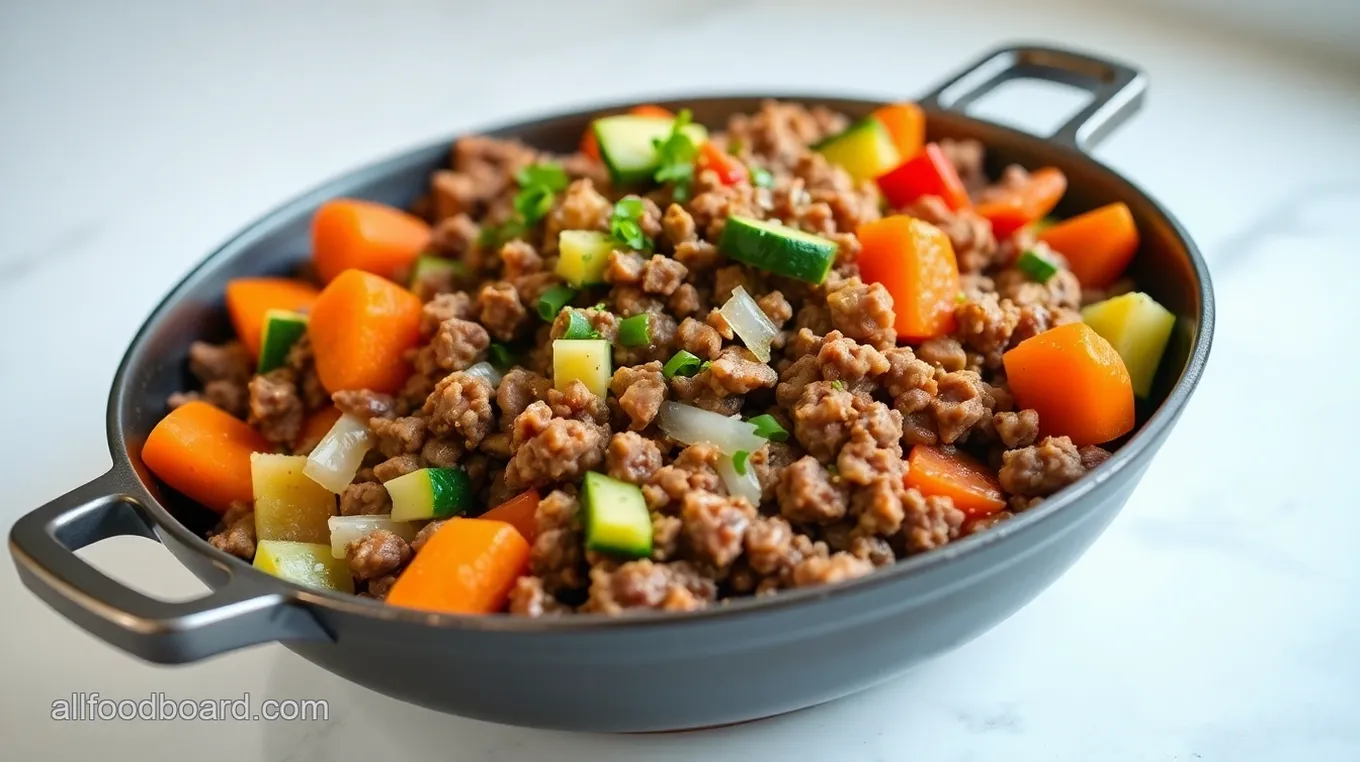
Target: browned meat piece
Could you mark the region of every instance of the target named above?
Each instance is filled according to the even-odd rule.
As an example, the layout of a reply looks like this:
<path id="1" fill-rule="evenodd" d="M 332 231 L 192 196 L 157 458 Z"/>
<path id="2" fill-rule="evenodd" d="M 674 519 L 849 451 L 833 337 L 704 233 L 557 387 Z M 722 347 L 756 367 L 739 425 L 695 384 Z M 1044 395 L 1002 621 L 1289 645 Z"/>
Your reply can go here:
<path id="1" fill-rule="evenodd" d="M 951 498 L 940 496 L 923 497 L 915 488 L 905 490 L 902 503 L 905 514 L 903 531 L 907 553 L 916 553 L 940 547 L 957 538 L 965 517 L 962 511 L 955 507 Z"/>
<path id="2" fill-rule="evenodd" d="M 818 381 L 807 385 L 792 410 L 793 432 L 798 441 L 810 455 L 823 462 L 831 462 L 849 437 L 851 425 L 858 415 L 854 405 L 855 397 L 838 382 L 828 381 Z"/>
<path id="3" fill-rule="evenodd" d="M 471 376 L 462 372 L 455 372 L 445 377 L 437 384 L 424 405 L 423 412 L 428 418 L 428 427 L 431 434 L 438 437 L 459 438 L 467 449 L 475 449 L 492 430 L 494 422 L 494 414 L 491 403 L 493 391 L 485 379 L 479 376 Z"/>
<path id="4" fill-rule="evenodd" d="M 716 358 L 722 346 L 722 337 L 716 329 L 691 317 L 688 317 L 681 321 L 677 329 L 676 337 L 679 347 L 703 359 L 711 360 Z"/>
<path id="5" fill-rule="evenodd" d="M 403 566 L 411 559 L 413 552 L 407 542 L 401 537 L 387 530 L 379 529 L 350 542 L 346 549 L 346 557 L 350 570 L 354 577 L 363 580 L 376 578 L 393 572 Z"/>
<path id="6" fill-rule="evenodd" d="M 840 381 L 853 392 L 865 381 L 866 391 L 875 387 L 872 381 L 888 371 L 891 367 L 887 358 L 873 346 L 858 343 L 852 339 L 844 337 L 840 331 L 831 331 L 825 338 L 816 358 L 822 378 L 828 381 Z"/>
<path id="7" fill-rule="evenodd" d="M 706 375 L 708 384 L 716 394 L 724 396 L 746 394 L 761 388 L 772 388 L 778 383 L 778 376 L 772 368 L 756 359 L 748 350 L 738 347 L 729 347 L 722 352 L 700 376 Z"/>
<path id="8" fill-rule="evenodd" d="M 971 193 L 981 190 L 988 183 L 984 168 L 985 148 L 980 141 L 973 139 L 957 139 L 945 138 L 938 143 L 945 157 L 953 166 Z"/>
<path id="9" fill-rule="evenodd" d="M 421 318 L 421 334 L 427 338 L 434 336 L 443 322 L 455 318 L 466 320 L 473 318 L 474 314 L 474 307 L 472 298 L 465 292 L 460 291 L 437 295 L 423 306 Z"/>
<path id="10" fill-rule="evenodd" d="M 364 390 L 344 390 L 333 393 L 331 401 L 342 411 L 370 425 L 373 418 L 388 418 L 393 417 L 395 404 L 393 399 L 390 395 Z"/>
<path id="11" fill-rule="evenodd" d="M 398 574 L 389 574 L 369 580 L 367 583 L 365 594 L 369 597 L 379 600 L 383 600 L 387 597 L 398 578 Z"/>
<path id="12" fill-rule="evenodd" d="M 999 412 L 993 415 L 993 426 L 1003 445 L 1008 449 L 1022 448 L 1031 445 L 1036 441 L 1038 432 L 1038 412 L 1031 409 L 1026 409 L 1018 412 Z"/>
<path id="13" fill-rule="evenodd" d="M 725 492 L 715 466 L 722 452 L 710 444 L 697 444 L 685 448 L 673 462 L 656 470 L 642 491 L 650 509 L 654 511 L 673 513 L 677 512 L 687 493 L 699 491 L 717 493 Z"/>
<path id="14" fill-rule="evenodd" d="M 719 253 L 715 245 L 706 241 L 681 242 L 675 246 L 674 258 L 686 266 L 688 272 L 688 276 L 692 281 L 697 276 L 713 272 L 724 259 Z"/>
<path id="15" fill-rule="evenodd" d="M 442 256 L 463 262 L 474 274 L 482 268 L 482 253 L 476 243 L 481 233 L 480 227 L 465 214 L 455 213 L 439 219 L 433 227 L 430 244 L 433 251 Z M 451 211 L 447 208 L 443 211 Z"/>
<path id="16" fill-rule="evenodd" d="M 455 371 L 464 370 L 476 363 L 490 344 L 490 337 L 486 328 L 475 322 L 458 318 L 452 318 L 441 323 L 439 329 L 430 344 L 438 367 L 447 371 Z"/>
<path id="17" fill-rule="evenodd" d="M 403 454 L 420 452 L 426 441 L 426 419 L 422 417 L 409 416 L 393 419 L 375 418 L 370 420 L 370 428 L 377 441 L 377 450 L 388 458 Z"/>
<path id="18" fill-rule="evenodd" d="M 635 432 L 615 433 L 610 441 L 606 454 L 606 473 L 613 478 L 640 486 L 650 480 L 655 472 L 662 466 L 662 457 L 656 442 Z"/>
<path id="19" fill-rule="evenodd" d="M 1038 444 L 1002 453 L 1002 466 L 998 474 L 1001 485 L 1008 493 L 1029 497 L 1041 497 L 1049 495 L 1081 477 L 1086 471 L 1079 449 L 1068 437 L 1045 437 Z"/>
<path id="20" fill-rule="evenodd" d="M 833 483 L 827 470 L 813 456 L 805 456 L 784 468 L 776 492 L 781 515 L 792 522 L 829 524 L 839 520 L 846 514 L 847 500 L 844 488 Z"/>
<path id="21" fill-rule="evenodd" d="M 1086 445 L 1079 448 L 1079 453 L 1083 467 L 1088 471 L 1095 468 L 1111 457 L 1112 453 L 1098 446 L 1090 445 Z"/>
<path id="22" fill-rule="evenodd" d="M 562 604 L 544 589 L 543 581 L 539 577 L 525 576 L 518 579 L 509 594 L 509 613 L 516 615 L 534 617 L 557 615 L 569 613 L 570 609 Z"/>
<path id="23" fill-rule="evenodd" d="M 547 401 L 555 418 L 570 419 L 594 423 L 604 427 L 608 423 L 609 413 L 607 403 L 603 398 L 596 396 L 581 380 L 572 380 L 565 390 L 549 389 L 547 396 Z"/>
<path id="24" fill-rule="evenodd" d="M 404 454 L 389 459 L 373 467 L 373 473 L 375 478 L 384 483 L 391 480 L 422 468 L 421 458 L 413 454 Z"/>
<path id="25" fill-rule="evenodd" d="M 967 365 L 967 354 L 958 340 L 950 337 L 938 337 L 925 341 L 916 351 L 916 356 L 923 361 L 949 372 L 964 370 Z"/>
<path id="26" fill-rule="evenodd" d="M 666 209 L 661 222 L 664 235 L 673 245 L 696 241 L 695 223 L 693 218 L 681 205 L 672 203 Z"/>
<path id="27" fill-rule="evenodd" d="M 247 561 L 252 561 L 256 548 L 255 521 L 253 507 L 250 503 L 234 502 L 224 514 L 216 533 L 210 534 L 208 538 L 209 543 L 219 550 Z"/>
<path id="28" fill-rule="evenodd" d="M 827 300 L 832 325 L 846 336 L 881 349 L 891 348 L 896 344 L 895 317 L 892 297 L 881 283 L 865 284 L 857 278 L 850 278 L 828 293 Z"/>
<path id="29" fill-rule="evenodd" d="M 526 276 L 541 272 L 544 268 L 544 261 L 534 247 L 521 239 L 514 239 L 504 244 L 500 250 L 500 257 L 503 267 L 502 277 L 506 281 L 515 281 Z"/>
<path id="30" fill-rule="evenodd" d="M 537 535 L 531 548 L 530 567 L 533 574 L 539 576 L 547 590 L 554 591 L 584 587 L 586 583 L 585 561 L 580 521 L 580 505 L 574 496 L 562 490 L 555 490 L 540 500 L 535 516 Z"/>
<path id="31" fill-rule="evenodd" d="M 531 404 L 515 421 L 512 437 L 513 456 L 506 466 L 506 484 L 516 490 L 549 485 L 554 482 L 575 481 L 602 462 L 609 432 L 596 424 L 575 420 L 553 419 L 548 404 L 541 402 Z"/>
<path id="32" fill-rule="evenodd" d="M 530 404 L 536 401 L 546 400 L 548 391 L 553 386 L 551 381 L 535 373 L 519 368 L 514 368 L 505 374 L 496 392 L 496 402 L 501 413 L 502 429 L 509 430 L 515 419 Z"/>
<path id="33" fill-rule="evenodd" d="M 690 492 L 684 496 L 680 515 L 687 546 L 699 561 L 717 568 L 729 567 L 742 552 L 744 534 L 756 513 L 754 507 L 741 498 L 717 495 L 707 492 Z"/>
<path id="34" fill-rule="evenodd" d="M 656 294 L 668 296 L 674 293 L 684 281 L 688 270 L 680 261 L 661 255 L 655 255 L 646 261 L 640 286 L 645 293 Z"/>
<path id="35" fill-rule="evenodd" d="M 930 403 L 940 441 L 946 444 L 951 444 L 961 439 L 975 426 L 985 420 L 990 422 L 992 400 L 979 375 L 970 371 L 959 371 L 951 373 L 943 373 L 937 376 L 938 396 Z"/>
<path id="36" fill-rule="evenodd" d="M 357 482 L 347 486 L 341 494 L 339 508 L 341 516 L 376 515 L 391 513 L 391 499 L 385 488 L 381 484 L 373 482 Z"/>
<path id="37" fill-rule="evenodd" d="M 793 317 L 793 308 L 782 292 L 776 290 L 765 294 L 756 300 L 759 307 L 777 328 L 781 328 Z"/>
<path id="38" fill-rule="evenodd" d="M 478 293 L 477 301 L 478 309 L 478 319 L 487 333 L 501 341 L 513 341 L 522 328 L 527 324 L 529 315 L 527 309 L 521 302 L 519 294 L 514 285 L 505 281 L 485 284 Z M 470 343 L 475 346 L 477 342 L 475 338 Z"/>
<path id="39" fill-rule="evenodd" d="M 1020 311 L 1010 300 L 1002 300 L 994 293 L 988 292 L 968 299 L 955 307 L 956 326 L 955 335 L 964 346 L 986 356 L 988 367 L 999 367 L 1002 354 L 1011 343 L 1011 338 L 1020 319 Z"/>
<path id="40" fill-rule="evenodd" d="M 859 558 L 847 552 L 838 552 L 828 557 L 816 556 L 804 559 L 793 568 L 792 574 L 794 587 L 808 587 L 845 581 L 864 576 L 873 571 L 875 565 L 867 560 Z"/>
<path id="41" fill-rule="evenodd" d="M 668 389 L 662 371 L 662 365 L 658 360 L 643 365 L 628 367 L 622 367 L 615 371 L 610 384 L 610 390 L 617 398 L 619 406 L 630 419 L 630 428 L 635 431 L 640 431 L 646 428 L 656 416 L 662 402 L 666 400 Z"/>
<path id="42" fill-rule="evenodd" d="M 682 319 L 690 317 L 707 309 L 707 303 L 695 286 L 689 283 L 680 285 L 667 301 L 667 306 L 676 317 Z"/>
<path id="43" fill-rule="evenodd" d="M 641 283 L 647 261 L 639 253 L 622 250 L 615 250 L 610 253 L 608 263 L 604 272 L 604 279 L 607 283 L 623 285 L 637 285 Z"/>
<path id="44" fill-rule="evenodd" d="M 295 385 L 293 372 L 286 368 L 280 368 L 263 375 L 255 376 L 249 383 L 249 423 L 261 432 L 265 439 L 276 444 L 288 444 L 295 440 L 300 432 L 304 414 L 304 407 Z"/>
<path id="45" fill-rule="evenodd" d="M 658 563 L 645 559 L 625 563 L 612 570 L 598 565 L 590 571 L 590 597 L 582 610 L 606 614 L 617 614 L 629 609 L 654 609 L 670 611 L 688 611 L 702 608 L 716 598 L 716 587 L 713 581 L 686 562 Z"/>

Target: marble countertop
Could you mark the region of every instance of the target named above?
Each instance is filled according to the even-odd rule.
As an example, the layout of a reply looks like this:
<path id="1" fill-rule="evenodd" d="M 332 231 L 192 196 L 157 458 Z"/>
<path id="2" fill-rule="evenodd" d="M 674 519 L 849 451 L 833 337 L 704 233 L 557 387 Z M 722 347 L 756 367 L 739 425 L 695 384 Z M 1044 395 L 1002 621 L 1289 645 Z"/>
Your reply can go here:
<path id="1" fill-rule="evenodd" d="M 638 94 L 799 88 L 909 97 L 988 47 L 1018 38 L 1079 46 L 1144 64 L 1153 82 L 1147 108 L 1096 152 L 1176 211 L 1210 259 L 1219 301 L 1218 335 L 1201 389 L 1123 513 L 1071 572 L 1014 617 L 957 651 L 864 694 L 786 717 L 718 731 L 647 737 L 588 736 L 526 730 L 443 716 L 383 697 L 328 674 L 275 645 L 173 669 L 142 664 L 69 625 L 23 590 L 8 563 L 0 569 L 0 595 L 9 614 L 0 666 L 0 757 L 18 760 L 91 759 L 129 748 L 142 760 L 313 760 L 366 757 L 419 760 L 838 760 L 1352 760 L 1360 758 L 1360 579 L 1355 390 L 1360 268 L 1352 226 L 1360 216 L 1360 72 L 1350 64 L 1114 2 L 929 2 L 773 0 L 544 3 L 101 2 L 0 5 L 0 310 L 6 494 L 1 525 L 109 467 L 102 419 L 108 385 L 126 342 L 162 294 L 207 251 L 255 216 L 323 178 L 426 139 L 559 107 Z M 329 722 L 51 722 L 51 701 L 91 690 L 108 697 L 327 698 Z M 110 574 L 164 595 L 190 597 L 204 589 L 162 549 L 125 537 L 83 553 Z M 1056 121 L 1043 94 L 993 106 L 1032 125 Z"/>

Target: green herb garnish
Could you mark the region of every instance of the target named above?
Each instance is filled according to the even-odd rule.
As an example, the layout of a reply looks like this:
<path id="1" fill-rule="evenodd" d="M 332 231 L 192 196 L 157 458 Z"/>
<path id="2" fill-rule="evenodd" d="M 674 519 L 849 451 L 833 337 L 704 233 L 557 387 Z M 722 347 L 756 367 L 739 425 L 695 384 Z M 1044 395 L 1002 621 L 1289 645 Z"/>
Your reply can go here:
<path id="1" fill-rule="evenodd" d="M 748 451 L 741 450 L 733 454 L 733 467 L 737 474 L 744 476 L 747 472 L 747 464 L 750 454 Z"/>
<path id="2" fill-rule="evenodd" d="M 492 343 L 489 348 L 489 360 L 493 366 L 502 371 L 507 370 L 515 364 L 515 358 L 513 353 L 506 345 L 498 343 Z"/>
<path id="3" fill-rule="evenodd" d="M 759 436 L 776 441 L 787 441 L 789 433 L 772 415 L 762 414 L 747 420 L 756 427 L 755 433 Z"/>
<path id="4" fill-rule="evenodd" d="M 552 322 L 560 311 L 576 296 L 576 290 L 563 284 L 557 284 L 546 290 L 539 298 L 537 305 L 538 312 L 541 318 L 548 322 Z"/>
<path id="5" fill-rule="evenodd" d="M 539 163 L 528 165 L 520 169 L 515 176 L 516 182 L 523 188 L 534 186 L 542 186 L 553 192 L 560 192 L 566 189 L 568 182 L 568 176 L 561 166 L 554 163 Z"/>
<path id="6" fill-rule="evenodd" d="M 699 357 L 685 350 L 680 350 L 663 366 L 663 376 L 668 379 L 678 375 L 687 377 L 695 375 L 700 369 L 702 362 Z"/>
<path id="7" fill-rule="evenodd" d="M 673 122 L 671 134 L 664 140 L 654 140 L 659 160 L 657 169 L 652 178 L 659 184 L 672 183 L 673 198 L 678 202 L 682 202 L 689 198 L 689 188 L 693 180 L 698 147 L 683 128 L 692 122 L 692 115 L 689 109 L 682 109 Z"/>
<path id="8" fill-rule="evenodd" d="M 652 251 L 654 242 L 644 234 L 641 221 L 646 212 L 646 208 L 642 199 L 635 196 L 630 196 L 619 200 L 614 206 L 610 218 L 610 233 L 617 240 L 633 250 L 640 251 Z"/>
<path id="9" fill-rule="evenodd" d="M 772 187 L 774 182 L 772 174 L 767 170 L 757 167 L 748 167 L 752 185 L 762 188 L 768 188 Z"/>
<path id="10" fill-rule="evenodd" d="M 570 340 L 597 339 L 601 338 L 601 334 L 593 328 L 590 322 L 580 311 L 573 310 L 569 313 L 567 326 L 561 338 Z"/>

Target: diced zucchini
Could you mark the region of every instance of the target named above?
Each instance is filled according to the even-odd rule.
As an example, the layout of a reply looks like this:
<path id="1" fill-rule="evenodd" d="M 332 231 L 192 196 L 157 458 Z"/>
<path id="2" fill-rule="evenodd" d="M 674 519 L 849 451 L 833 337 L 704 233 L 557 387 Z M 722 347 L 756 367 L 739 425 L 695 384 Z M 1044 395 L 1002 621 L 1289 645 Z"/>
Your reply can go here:
<path id="1" fill-rule="evenodd" d="M 813 283 L 822 283 L 836 257 L 838 246 L 835 242 L 791 227 L 741 216 L 733 215 L 728 218 L 718 244 L 719 250 L 730 258 L 773 273 Z"/>
<path id="2" fill-rule="evenodd" d="M 578 287 L 605 282 L 603 275 L 608 264 L 611 252 L 619 245 L 610 235 L 598 231 L 576 230 L 564 230 L 559 233 L 559 256 L 555 270 L 557 274 L 574 286 Z"/>
<path id="3" fill-rule="evenodd" d="M 611 344 L 606 340 L 576 340 L 558 339 L 553 342 L 554 387 L 563 392 L 573 380 L 580 380 L 594 394 L 602 398 L 606 396 L 609 383 L 612 376 L 612 365 Z"/>
<path id="4" fill-rule="evenodd" d="M 286 310 L 271 309 L 266 312 L 264 325 L 262 330 L 261 349 L 257 366 L 257 373 L 267 373 L 284 365 L 291 347 L 306 333 L 308 322 L 306 315 Z"/>
<path id="5" fill-rule="evenodd" d="M 608 116 L 595 120 L 592 126 L 604 162 L 608 168 L 615 185 L 626 185 L 650 181 L 658 167 L 659 159 L 655 141 L 664 141 L 672 132 L 674 120 L 662 117 L 631 115 Z M 707 132 L 701 125 L 689 124 L 681 129 L 698 146 L 707 140 Z"/>
<path id="6" fill-rule="evenodd" d="M 653 530 L 650 514 L 641 490 L 637 486 L 594 472 L 588 472 L 583 481 L 582 496 L 585 513 L 585 545 L 590 550 L 628 558 L 644 558 L 651 555 Z"/>
<path id="7" fill-rule="evenodd" d="M 251 472 L 255 508 L 254 512 L 257 540 L 281 540 L 308 543 L 329 543 L 328 519 L 335 514 L 336 495 L 304 474 L 307 457 L 272 454 L 256 452 L 251 455 Z"/>
<path id="8" fill-rule="evenodd" d="M 352 575 L 344 559 L 333 557 L 330 545 L 325 544 L 276 540 L 258 541 L 253 564 L 255 568 L 277 577 L 302 585 L 319 589 L 350 593 L 354 592 Z"/>
<path id="9" fill-rule="evenodd" d="M 1140 397 L 1148 397 L 1159 364 L 1175 324 L 1175 315 L 1143 292 L 1131 292 L 1084 307 L 1081 312 L 1084 322 L 1113 346 L 1123 360 L 1130 376 L 1135 394 Z"/>
<path id="10" fill-rule="evenodd" d="M 873 179 L 896 167 L 907 157 L 901 157 L 887 129 L 875 118 L 866 118 L 851 125 L 846 130 L 819 143 L 813 147 L 831 162 L 844 168 L 856 182 Z"/>
<path id="11" fill-rule="evenodd" d="M 424 468 L 388 481 L 384 485 L 392 500 L 391 520 L 398 522 L 441 518 L 464 514 L 473 504 L 472 484 L 466 472 L 458 468 Z"/>
<path id="12" fill-rule="evenodd" d="M 334 558 L 346 558 L 346 549 L 350 542 L 364 537 L 378 530 L 386 530 L 401 537 L 409 542 L 414 539 L 418 528 L 411 523 L 392 520 L 389 514 L 374 515 L 333 516 L 329 520 L 331 553 Z"/>

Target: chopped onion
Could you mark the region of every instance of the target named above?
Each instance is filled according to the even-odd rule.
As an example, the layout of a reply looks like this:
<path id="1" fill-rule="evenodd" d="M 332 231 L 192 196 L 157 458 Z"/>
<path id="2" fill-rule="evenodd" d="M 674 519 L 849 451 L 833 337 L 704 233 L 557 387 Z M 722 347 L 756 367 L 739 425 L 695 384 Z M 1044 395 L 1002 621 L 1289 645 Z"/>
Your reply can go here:
<path id="1" fill-rule="evenodd" d="M 769 362 L 771 358 L 770 348 L 771 343 L 778 332 L 777 328 L 741 285 L 734 289 L 730 298 L 719 311 L 734 331 L 761 362 Z"/>
<path id="2" fill-rule="evenodd" d="M 684 444 L 710 443 L 716 446 L 726 455 L 730 456 L 740 451 L 754 452 L 766 443 L 765 439 L 756 434 L 754 425 L 736 418 L 729 418 L 719 414 L 676 402 L 666 401 L 661 404 L 657 420 L 659 428 L 673 439 Z"/>
<path id="3" fill-rule="evenodd" d="M 373 437 L 365 424 L 353 416 L 346 414 L 341 416 L 311 452 L 303 469 L 305 475 L 332 492 L 339 494 L 352 482 L 366 453 L 373 444 Z"/>
<path id="4" fill-rule="evenodd" d="M 498 389 L 503 376 L 491 363 L 485 361 L 477 363 L 463 371 L 467 375 L 481 378 L 487 381 L 493 392 Z"/>
<path id="5" fill-rule="evenodd" d="M 730 455 L 725 455 L 717 461 L 716 468 L 728 491 L 732 496 L 745 498 L 754 506 L 760 506 L 762 495 L 761 486 L 756 476 L 754 467 L 748 457 L 744 475 L 737 473 L 733 459 Z"/>
<path id="6" fill-rule="evenodd" d="M 416 535 L 416 527 L 409 522 L 393 522 L 388 514 L 381 515 L 335 516 L 328 519 L 330 534 L 332 556 L 337 559 L 346 557 L 346 547 L 354 540 L 359 539 L 377 530 L 387 530 L 410 542 Z"/>

